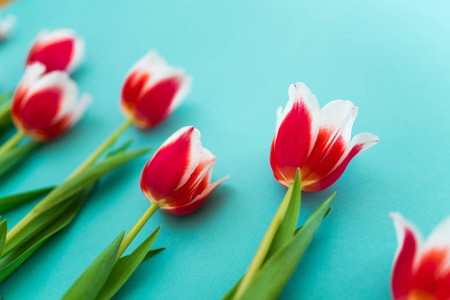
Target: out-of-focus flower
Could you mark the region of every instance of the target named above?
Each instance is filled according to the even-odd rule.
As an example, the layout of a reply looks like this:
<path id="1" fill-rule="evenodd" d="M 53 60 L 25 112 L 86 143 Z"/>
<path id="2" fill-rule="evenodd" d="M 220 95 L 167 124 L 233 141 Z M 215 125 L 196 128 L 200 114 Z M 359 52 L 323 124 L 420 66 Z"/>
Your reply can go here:
<path id="1" fill-rule="evenodd" d="M 143 192 L 150 201 L 157 204 L 160 208 L 170 213 L 181 215 L 187 214 L 192 212 L 199 207 L 212 192 L 222 183 L 229 178 L 227 176 L 211 184 L 212 169 L 216 160 L 214 155 L 208 150 L 202 147 L 200 139 L 200 132 L 192 126 L 182 128 L 169 137 L 145 166 L 141 178 L 141 188 Z"/>
<path id="2" fill-rule="evenodd" d="M 151 50 L 133 66 L 126 79 L 122 88 L 121 107 L 126 116 L 133 120 L 135 125 L 143 129 L 148 129 L 157 126 L 167 118 L 180 104 L 190 91 L 192 78 L 182 69 L 173 67 L 167 64 L 163 58 L 155 51 Z"/>
<path id="3" fill-rule="evenodd" d="M 91 97 L 86 94 L 81 96 L 80 101 L 77 101 L 78 95 L 78 88 L 76 84 L 69 76 L 66 72 L 54 71 L 49 73 L 45 73 L 45 66 L 41 64 L 37 63 L 26 68 L 25 73 L 13 97 L 11 108 L 12 119 L 17 128 L 33 139 L 39 141 L 44 141 L 52 139 L 65 132 L 77 122 L 83 114 L 90 101 Z"/>
<path id="4" fill-rule="evenodd" d="M 8 15 L 8 16 L 2 19 L 0 17 L 0 40 L 3 40 L 9 38 L 11 34 L 13 29 L 16 22 L 16 20 L 15 16 L 11 15 Z"/>
<path id="5" fill-rule="evenodd" d="M 294 182 L 297 167 L 301 170 L 302 191 L 319 191 L 325 189 L 338 180 L 353 157 L 364 150 L 369 148 L 378 142 L 379 138 L 371 133 L 362 133 L 355 136 L 350 141 L 352 126 L 357 114 L 357 109 L 351 101 L 336 100 L 329 103 L 319 110 L 319 105 L 316 98 L 305 84 L 299 83 L 289 86 L 289 100 L 284 110 L 280 107 L 277 112 L 277 126 L 271 149 L 270 161 L 274 176 L 278 182 L 285 186 Z"/>
<path id="6" fill-rule="evenodd" d="M 436 227 L 424 243 L 420 234 L 414 226 L 407 221 L 399 213 L 391 213 L 390 215 L 394 222 L 397 235 L 398 247 L 393 266 L 391 285 L 393 299 L 398 300 L 446 300 L 450 299 L 450 218 L 448 218 Z"/>
<path id="7" fill-rule="evenodd" d="M 39 34 L 33 44 L 30 50 L 26 62 L 26 66 L 38 62 L 46 66 L 46 72 L 57 71 L 65 71 L 71 73 L 79 66 L 83 59 L 85 50 L 84 42 L 72 29 L 58 29 L 51 31 L 44 31 Z"/>

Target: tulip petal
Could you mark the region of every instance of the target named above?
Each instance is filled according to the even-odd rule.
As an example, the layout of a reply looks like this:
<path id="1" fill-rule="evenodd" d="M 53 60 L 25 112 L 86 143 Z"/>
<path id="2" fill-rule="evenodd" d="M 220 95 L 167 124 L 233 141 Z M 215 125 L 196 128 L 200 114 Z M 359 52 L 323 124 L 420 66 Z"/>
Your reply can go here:
<path id="1" fill-rule="evenodd" d="M 391 285 L 393 297 L 395 299 L 400 299 L 407 296 L 411 290 L 411 284 L 413 276 L 414 261 L 415 261 L 421 245 L 421 238 L 420 233 L 416 230 L 414 226 L 407 221 L 398 213 L 390 213 L 390 216 L 393 220 L 397 235 L 398 246 L 394 261 L 393 268 Z"/>
<path id="2" fill-rule="evenodd" d="M 200 132 L 192 126 L 182 128 L 176 132 L 164 143 L 145 167 L 141 179 L 141 188 L 148 198 L 157 201 L 162 200 L 166 198 L 179 187 L 185 184 L 200 162 L 203 154 L 200 138 Z"/>
<path id="3" fill-rule="evenodd" d="M 38 35 L 29 52 L 27 60 L 27 65 L 39 62 L 45 65 L 47 72 L 58 70 L 61 71 L 71 71 L 76 67 L 77 67 L 83 58 L 84 54 L 84 44 L 83 40 L 79 38 L 73 30 L 69 29 L 58 29 L 53 31 L 43 31 Z"/>
<path id="4" fill-rule="evenodd" d="M 370 133 L 362 133 L 357 135 L 352 139 L 345 152 L 332 170 L 326 175 L 320 178 L 312 178 L 309 176 L 305 183 L 302 179 L 302 190 L 307 191 L 319 191 L 329 187 L 330 186 L 339 179 L 352 159 L 359 153 L 375 145 L 379 141 L 378 137 Z"/>
<path id="5" fill-rule="evenodd" d="M 295 178 L 296 169 L 303 166 L 314 145 L 317 138 L 318 130 L 318 121 L 319 105 L 316 98 L 305 84 L 298 83 L 289 87 L 289 100 L 279 120 L 273 143 L 272 170 L 276 165 L 288 182 L 292 182 Z"/>
<path id="6" fill-rule="evenodd" d="M 319 113 L 320 127 L 317 139 L 313 149 L 302 169 L 301 177 L 303 182 L 314 181 L 325 176 L 333 170 L 345 152 L 346 148 L 351 136 L 352 127 L 357 114 L 357 109 L 351 101 L 335 100 L 330 102 L 321 109 Z"/>
<path id="7" fill-rule="evenodd" d="M 223 178 L 218 180 L 213 183 L 210 184 L 207 189 L 205 189 L 200 195 L 199 194 L 195 200 L 187 204 L 178 206 L 173 206 L 165 208 L 163 209 L 167 212 L 178 215 L 185 215 L 193 212 L 194 211 L 203 204 L 203 203 L 214 190 L 229 178 L 229 176 L 227 176 Z"/>

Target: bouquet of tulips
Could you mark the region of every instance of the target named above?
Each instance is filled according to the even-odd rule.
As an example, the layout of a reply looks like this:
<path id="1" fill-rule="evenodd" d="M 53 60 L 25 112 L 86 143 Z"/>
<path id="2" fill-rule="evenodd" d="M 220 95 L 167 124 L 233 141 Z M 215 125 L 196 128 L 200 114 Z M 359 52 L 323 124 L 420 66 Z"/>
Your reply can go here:
<path id="1" fill-rule="evenodd" d="M 297 83 L 289 86 L 289 100 L 284 110 L 280 107 L 277 112 L 276 128 L 270 151 L 270 164 L 275 178 L 287 190 L 247 270 L 222 299 L 243 300 L 277 299 L 314 237 L 321 223 L 330 212 L 336 192 L 332 193 L 302 225 L 298 224 L 302 191 L 313 192 L 322 191 L 336 182 L 356 155 L 376 144 L 379 138 L 371 133 L 361 133 L 351 138 L 351 133 L 358 109 L 351 101 L 337 100 L 330 102 L 320 109 L 316 98 L 305 84 Z M 0 283 L 9 276 L 43 245 L 71 223 L 89 198 L 102 177 L 128 162 L 148 154 L 149 148 L 130 150 L 132 139 L 119 143 L 120 136 L 132 125 L 142 130 L 152 129 L 168 118 L 190 92 L 192 80 L 183 69 L 170 66 L 156 51 L 151 50 L 132 67 L 125 79 L 119 101 L 126 119 L 60 184 L 0 198 L 0 212 L 2 213 L 36 199 L 42 199 L 18 223 L 8 229 L 7 218 L 0 222 Z M 62 299 L 111 299 L 130 277 L 137 267 L 164 249 L 152 247 L 161 229 L 160 225 L 129 254 L 125 254 L 132 242 L 157 210 L 177 215 L 189 214 L 197 210 L 213 191 L 229 178 L 229 175 L 212 182 L 212 172 L 216 157 L 200 143 L 200 131 L 192 126 L 186 126 L 171 134 L 144 166 L 141 174 L 140 188 L 150 203 L 148 208 L 130 230 L 120 232 L 114 240 L 105 247 L 65 293 Z M 32 45 L 26 59 L 24 74 L 13 93 L 3 93 L 0 97 L 0 134 L 6 136 L 12 123 L 17 130 L 0 147 L 0 176 L 7 174 L 35 149 L 60 137 L 80 120 L 92 99 L 88 94 L 79 95 L 78 86 L 70 76 L 82 62 L 85 52 L 85 43 L 72 29 L 59 29 L 40 33 Z M 436 228 L 424 245 L 417 230 L 398 213 L 391 213 L 397 233 L 399 247 L 395 257 L 391 283 L 393 299 L 450 299 L 450 221 L 446 220 Z M 14 23 L 14 17 L 0 19 L 0 41 L 9 37 Z"/>

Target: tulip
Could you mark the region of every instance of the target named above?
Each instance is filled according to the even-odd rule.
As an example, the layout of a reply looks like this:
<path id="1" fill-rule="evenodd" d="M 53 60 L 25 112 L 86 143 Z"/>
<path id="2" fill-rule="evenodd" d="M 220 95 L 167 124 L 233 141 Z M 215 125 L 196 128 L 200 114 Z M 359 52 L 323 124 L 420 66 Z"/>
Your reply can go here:
<path id="1" fill-rule="evenodd" d="M 65 72 L 55 71 L 49 73 L 45 73 L 45 67 L 41 64 L 37 63 L 28 67 L 13 97 L 11 105 L 11 110 L 12 120 L 18 129 L 18 133 L 12 138 L 12 143 L 6 143 L 0 152 L 4 153 L 16 144 L 26 135 L 37 141 L 47 141 L 61 135 L 75 124 L 83 114 L 91 99 L 90 95 L 82 95 L 78 102 L 78 88 L 76 84 Z"/>
<path id="2" fill-rule="evenodd" d="M 390 215 L 394 222 L 397 235 L 398 247 L 393 266 L 391 285 L 393 299 L 398 300 L 413 300 L 424 299 L 445 300 L 450 299 L 450 219 L 449 217 L 436 227 L 426 241 L 422 243 L 422 237 L 415 227 L 406 220 L 399 213 L 391 213 Z"/>
<path id="3" fill-rule="evenodd" d="M 176 132 L 166 141 L 145 166 L 141 178 L 141 189 L 151 203 L 158 205 L 163 210 L 170 213 L 178 215 L 184 215 L 192 212 L 198 208 L 214 190 L 229 177 L 225 177 L 210 184 L 212 169 L 216 160 L 213 154 L 208 150 L 202 147 L 200 140 L 200 132 L 192 126 L 182 128 Z"/>
<path id="4" fill-rule="evenodd" d="M 145 224 L 158 208 L 170 213 L 177 215 L 185 215 L 191 213 L 196 210 L 217 187 L 229 178 L 228 176 L 211 183 L 212 169 L 216 160 L 213 154 L 208 150 L 202 147 L 200 139 L 200 132 L 192 126 L 188 126 L 180 129 L 169 137 L 158 150 L 145 166 L 142 173 L 140 185 L 144 194 L 152 204 L 130 231 L 125 237 L 122 242 L 117 257 L 119 258 Z"/>
<path id="5" fill-rule="evenodd" d="M 14 27 L 16 20 L 16 19 L 14 16 L 10 15 L 1 20 L 0 18 L 0 40 L 8 39 Z"/>
<path id="6" fill-rule="evenodd" d="M 38 62 L 46 66 L 46 72 L 59 71 L 65 71 L 71 73 L 77 68 L 83 59 L 85 50 L 84 42 L 72 29 L 58 29 L 53 31 L 45 31 L 40 33 L 34 42 L 29 52 L 26 62 L 27 66 Z"/>
<path id="7" fill-rule="evenodd" d="M 284 110 L 280 107 L 277 112 L 278 117 L 276 130 L 271 149 L 270 162 L 274 176 L 278 182 L 287 187 L 294 182 L 297 167 L 301 169 L 301 183 L 303 191 L 319 191 L 328 187 L 338 180 L 353 157 L 359 153 L 371 147 L 377 143 L 380 138 L 370 133 L 362 133 L 355 136 L 350 141 L 352 126 L 357 114 L 357 107 L 350 101 L 339 100 L 331 101 L 319 110 L 319 105 L 315 96 L 304 83 L 299 83 L 289 86 L 289 100 Z"/>
<path id="8" fill-rule="evenodd" d="M 165 120 L 180 104 L 190 91 L 192 78 L 187 75 L 183 69 L 175 68 L 167 64 L 163 58 L 159 56 L 156 51 L 151 50 L 132 67 L 126 79 L 122 89 L 121 106 L 122 110 L 127 117 L 133 120 L 136 126 L 143 129 L 147 129 L 155 127 Z"/>

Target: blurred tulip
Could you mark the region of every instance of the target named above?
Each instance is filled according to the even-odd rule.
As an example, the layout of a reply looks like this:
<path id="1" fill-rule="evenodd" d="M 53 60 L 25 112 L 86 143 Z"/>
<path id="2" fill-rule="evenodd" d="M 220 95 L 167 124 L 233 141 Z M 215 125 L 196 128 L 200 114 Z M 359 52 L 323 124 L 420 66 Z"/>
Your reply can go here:
<path id="1" fill-rule="evenodd" d="M 213 154 L 208 150 L 202 147 L 200 140 L 200 132 L 192 126 L 182 128 L 169 137 L 145 166 L 141 178 L 141 188 L 143 192 L 150 201 L 158 205 L 162 209 L 170 213 L 181 215 L 187 214 L 192 212 L 199 207 L 212 192 L 222 183 L 229 178 L 227 176 L 211 184 L 212 169 L 216 160 Z"/>
<path id="2" fill-rule="evenodd" d="M 13 97 L 11 106 L 12 110 L 11 114 L 14 123 L 19 130 L 35 140 L 42 141 L 53 139 L 66 131 L 76 123 L 82 115 L 90 102 L 91 97 L 88 95 L 82 95 L 80 101 L 77 102 L 78 94 L 78 88 L 75 82 L 71 80 L 68 74 L 64 72 L 56 71 L 45 74 L 45 68 L 42 64 L 36 63 L 26 68 L 25 73 Z"/>
<path id="3" fill-rule="evenodd" d="M 450 218 L 448 218 L 436 227 L 428 238 L 424 244 L 420 234 L 413 225 L 408 222 L 399 213 L 391 213 L 390 215 L 394 222 L 397 235 L 398 246 L 396 255 L 394 261 L 391 284 L 393 300 L 446 300 L 450 299 Z"/>
<path id="4" fill-rule="evenodd" d="M 297 167 L 301 169 L 301 177 L 302 191 L 319 191 L 328 187 L 338 180 L 353 157 L 357 154 L 369 148 L 377 143 L 379 138 L 373 134 L 367 133 L 358 134 L 350 140 L 352 127 L 357 114 L 357 109 L 351 101 L 336 100 L 329 103 L 319 110 L 319 105 L 316 98 L 305 84 L 298 83 L 289 87 L 289 100 L 284 110 L 280 107 L 277 112 L 278 118 L 276 132 L 272 143 L 270 161 L 274 176 L 278 182 L 287 187 L 294 182 Z"/>
<path id="5" fill-rule="evenodd" d="M 0 17 L 0 40 L 3 40 L 9 38 L 11 34 L 13 29 L 16 22 L 16 18 L 12 15 L 8 15 L 8 16 L 2 19 Z"/>
<path id="6" fill-rule="evenodd" d="M 27 66 L 37 62 L 38 62 L 46 66 L 46 72 L 59 71 L 73 72 L 79 65 L 83 59 L 85 50 L 84 42 L 72 29 L 59 29 L 51 31 L 44 31 L 40 33 L 34 42 L 29 52 L 26 62 Z"/>
<path id="7" fill-rule="evenodd" d="M 124 113 L 139 127 L 143 129 L 148 129 L 157 126 L 167 118 L 180 104 L 190 91 L 192 78 L 187 75 L 183 69 L 175 68 L 167 64 L 162 57 L 161 58 L 155 50 L 150 51 L 132 67 L 124 83 L 122 90 L 121 107 Z"/>

